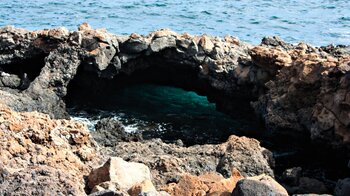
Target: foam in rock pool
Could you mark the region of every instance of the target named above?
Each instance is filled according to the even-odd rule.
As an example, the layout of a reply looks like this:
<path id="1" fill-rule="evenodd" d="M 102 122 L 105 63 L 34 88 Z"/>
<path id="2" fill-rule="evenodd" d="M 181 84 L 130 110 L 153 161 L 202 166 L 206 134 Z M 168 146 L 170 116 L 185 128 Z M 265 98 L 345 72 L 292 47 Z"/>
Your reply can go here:
<path id="1" fill-rule="evenodd" d="M 76 106 L 69 111 L 73 119 L 85 123 L 93 132 L 95 124 L 101 119 L 107 117 L 117 119 L 124 125 L 125 131 L 130 132 L 141 132 L 145 138 L 150 138 L 159 137 L 166 141 L 174 141 L 181 138 L 186 144 L 207 143 L 218 143 L 226 140 L 229 135 L 236 134 L 240 135 L 246 132 L 255 131 L 256 127 L 252 122 L 247 119 L 233 119 L 227 115 L 217 111 L 214 103 L 210 103 L 205 96 L 201 96 L 193 92 L 174 87 L 148 84 L 140 84 L 138 85 L 132 85 L 118 90 L 109 100 L 113 100 L 113 106 L 96 108 L 92 109 L 81 105 Z"/>

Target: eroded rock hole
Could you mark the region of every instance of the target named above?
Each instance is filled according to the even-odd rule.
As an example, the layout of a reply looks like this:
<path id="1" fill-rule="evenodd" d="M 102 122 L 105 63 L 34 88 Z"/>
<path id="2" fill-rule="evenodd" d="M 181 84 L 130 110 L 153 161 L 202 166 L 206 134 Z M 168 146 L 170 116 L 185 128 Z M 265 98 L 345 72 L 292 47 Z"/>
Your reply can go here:
<path id="1" fill-rule="evenodd" d="M 40 74 L 42 68 L 44 67 L 45 63 L 45 55 L 39 55 L 33 58 L 19 60 L 13 63 L 0 65 L 0 86 L 15 89 L 23 90 L 28 88 L 30 83 Z"/>
<path id="2" fill-rule="evenodd" d="M 73 81 L 69 84 L 66 102 L 72 116 L 89 124 L 94 138 L 101 144 L 107 146 L 112 146 L 119 141 L 133 141 L 142 139 L 160 138 L 164 141 L 188 146 L 198 144 L 222 143 L 232 134 L 242 136 L 254 137 L 260 141 L 262 145 L 273 152 L 276 163 L 274 170 L 277 179 L 286 186 L 297 186 L 296 182 L 292 182 L 285 175 L 286 169 L 293 168 L 292 171 L 298 171 L 298 167 L 302 168 L 298 175 L 306 178 L 302 179 L 307 183 L 309 178 L 320 180 L 326 185 L 325 193 L 334 188 L 337 179 L 348 176 L 344 167 L 347 160 L 334 151 L 312 144 L 307 135 L 299 140 L 269 136 L 266 130 L 256 118 L 250 106 L 252 99 L 228 96 L 214 89 L 204 80 L 198 77 L 197 71 L 187 66 L 168 66 L 164 67 L 158 65 L 146 66 L 127 75 L 123 70 L 111 79 L 101 77 L 87 64 L 82 64 L 79 68 L 78 72 Z M 294 192 L 293 187 L 289 191 Z M 130 134 L 135 132 L 139 134 Z"/>
<path id="3" fill-rule="evenodd" d="M 121 73 L 112 79 L 105 79 L 98 77 L 96 73 L 90 72 L 83 68 L 89 65 L 81 65 L 77 75 L 68 88 L 68 93 L 66 101 L 72 116 L 89 120 L 90 129 L 117 129 L 121 126 L 128 132 L 138 132 L 143 139 L 160 138 L 167 142 L 179 142 L 179 138 L 186 145 L 222 143 L 232 134 L 252 136 L 263 132 L 261 124 L 257 120 L 253 112 L 249 108 L 249 100 L 236 100 L 232 97 L 228 97 L 211 87 L 203 80 L 197 77 L 196 71 L 176 65 L 176 70 L 159 66 L 152 66 L 129 74 Z M 109 138 L 116 137 L 109 132 L 103 134 Z M 224 112 L 220 112 L 225 108 L 231 108 Z M 123 125 L 115 125 L 119 120 Z M 137 139 L 139 136 L 134 136 L 130 139 Z"/>

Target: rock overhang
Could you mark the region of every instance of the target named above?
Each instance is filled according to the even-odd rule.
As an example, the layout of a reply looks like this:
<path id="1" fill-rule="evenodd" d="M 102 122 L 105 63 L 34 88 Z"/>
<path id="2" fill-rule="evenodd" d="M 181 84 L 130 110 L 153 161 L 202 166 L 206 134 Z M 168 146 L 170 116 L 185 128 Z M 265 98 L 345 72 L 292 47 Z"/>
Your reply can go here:
<path id="1" fill-rule="evenodd" d="M 45 64 L 42 68 L 39 75 L 30 83 L 28 89 L 21 91 L 16 91 L 11 95 L 2 91 L 4 102 L 18 110 L 38 110 L 49 114 L 53 117 L 67 117 L 64 99 L 67 95 L 69 84 L 81 69 L 95 74 L 100 78 L 110 79 L 117 77 L 121 74 L 130 75 L 137 71 L 141 72 L 152 67 L 157 71 L 178 70 L 180 74 L 190 72 L 199 80 L 204 81 L 206 90 L 210 88 L 227 96 L 240 97 L 252 102 L 252 106 L 268 127 L 274 133 L 281 133 L 285 130 L 289 130 L 286 134 L 305 133 L 311 134 L 313 139 L 325 141 L 335 147 L 347 143 L 349 130 L 348 126 L 349 118 L 347 107 L 348 101 L 347 97 L 348 91 L 347 74 L 349 70 L 349 51 L 346 46 L 331 46 L 316 48 L 303 43 L 296 45 L 288 44 L 277 38 L 265 38 L 260 46 L 253 46 L 230 36 L 224 38 L 212 37 L 208 35 L 193 36 L 186 33 L 178 34 L 167 29 L 162 29 L 144 36 L 133 33 L 129 36 L 119 36 L 109 33 L 104 29 L 92 29 L 89 25 L 84 23 L 79 27 L 78 31 L 70 32 L 66 28 L 32 31 L 10 27 L 0 28 L 0 64 L 5 65 L 39 56 L 45 57 Z M 330 138 L 326 136 L 329 131 L 336 134 Z"/>

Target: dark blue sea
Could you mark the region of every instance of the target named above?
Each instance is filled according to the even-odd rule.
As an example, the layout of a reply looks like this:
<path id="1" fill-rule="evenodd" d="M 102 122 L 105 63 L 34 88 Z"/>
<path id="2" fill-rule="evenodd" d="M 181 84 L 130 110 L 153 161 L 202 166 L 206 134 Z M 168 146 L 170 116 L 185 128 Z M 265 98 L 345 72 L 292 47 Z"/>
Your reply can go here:
<path id="1" fill-rule="evenodd" d="M 238 37 L 242 40 L 255 44 L 259 43 L 264 36 L 278 35 L 285 40 L 293 43 L 303 41 L 318 46 L 332 44 L 350 44 L 350 0 L 256 0 L 252 1 L 246 0 L 218 0 L 214 1 L 204 0 L 86 0 L 62 0 L 58 1 L 46 0 L 0 0 L 0 26 L 12 25 L 33 30 L 61 26 L 65 26 L 74 31 L 80 23 L 87 22 L 97 28 L 105 28 L 116 34 L 128 34 L 135 32 L 142 34 L 146 34 L 151 31 L 162 28 L 170 28 L 177 32 L 188 32 L 192 34 L 209 34 L 217 36 L 222 36 L 229 34 Z"/>

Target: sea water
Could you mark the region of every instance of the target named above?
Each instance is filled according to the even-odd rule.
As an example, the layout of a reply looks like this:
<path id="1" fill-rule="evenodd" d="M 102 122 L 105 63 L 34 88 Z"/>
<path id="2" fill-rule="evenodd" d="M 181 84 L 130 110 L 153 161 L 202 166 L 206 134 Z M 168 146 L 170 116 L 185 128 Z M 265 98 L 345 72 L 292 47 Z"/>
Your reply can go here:
<path id="1" fill-rule="evenodd" d="M 85 123 L 91 131 L 95 131 L 95 126 L 97 122 L 103 118 L 113 118 L 120 121 L 123 125 L 126 132 L 141 132 L 145 138 L 153 138 L 158 137 L 170 142 L 180 139 L 187 144 L 218 143 L 225 141 L 231 134 L 243 135 L 258 131 L 262 131 L 254 119 L 246 118 L 234 118 L 216 110 L 216 105 L 208 101 L 207 97 L 199 95 L 192 91 L 186 91 L 180 88 L 169 86 L 150 84 L 135 84 L 120 89 L 108 98 L 108 102 L 114 103 L 110 106 L 94 107 L 79 104 L 69 110 L 73 119 Z"/>
<path id="2" fill-rule="evenodd" d="M 162 28 L 169 28 L 177 32 L 188 32 L 192 34 L 210 34 L 216 36 L 222 36 L 229 34 L 238 37 L 242 40 L 255 44 L 259 43 L 263 37 L 277 35 L 289 42 L 295 43 L 302 41 L 318 46 L 332 44 L 350 44 L 350 0 L 257 0 L 253 1 L 245 0 L 120 0 L 62 0 L 58 1 L 48 0 L 32 0 L 28 1 L 18 0 L 0 0 L 0 26 L 9 25 L 30 29 L 39 29 L 65 26 L 72 30 L 76 30 L 78 25 L 84 22 L 89 22 L 94 28 L 105 28 L 109 31 L 116 34 L 129 34 L 134 32 L 144 34 Z"/>

